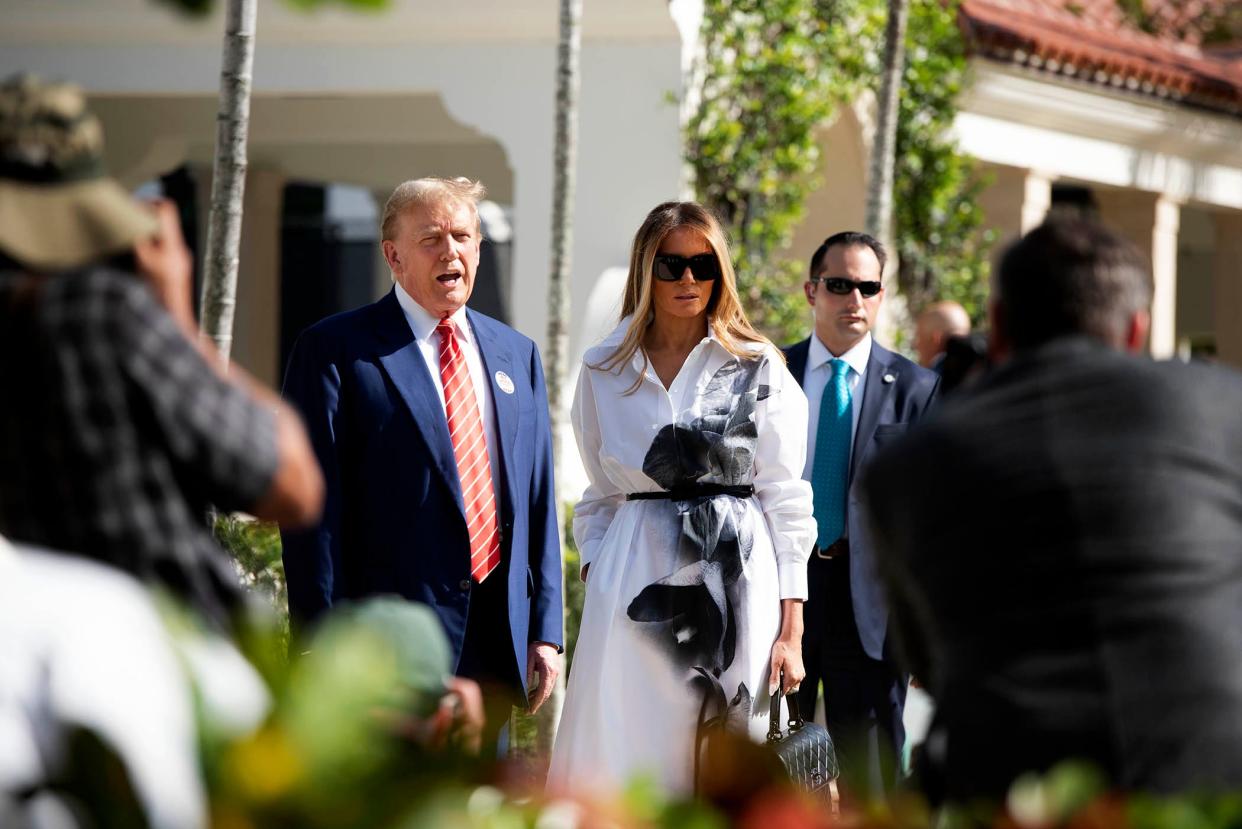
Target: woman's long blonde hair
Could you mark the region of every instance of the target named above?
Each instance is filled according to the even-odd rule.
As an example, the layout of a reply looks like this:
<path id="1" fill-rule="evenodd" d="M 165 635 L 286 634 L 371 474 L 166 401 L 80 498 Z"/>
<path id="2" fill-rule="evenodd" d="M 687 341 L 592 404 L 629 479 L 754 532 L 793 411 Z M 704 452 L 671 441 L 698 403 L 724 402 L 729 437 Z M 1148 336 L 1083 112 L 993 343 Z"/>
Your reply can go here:
<path id="1" fill-rule="evenodd" d="M 625 364 L 639 351 L 654 317 L 652 288 L 654 259 L 663 240 L 673 230 L 684 227 L 697 231 L 707 240 L 719 263 L 720 277 L 714 281 L 707 308 L 708 324 L 723 347 L 739 359 L 758 359 L 760 354 L 746 346 L 754 343 L 772 346 L 771 341 L 752 327 L 742 307 L 736 286 L 736 279 L 726 238 L 720 223 L 710 211 L 697 203 L 671 201 L 657 205 L 648 215 L 636 233 L 632 247 L 621 313 L 621 319 L 633 315 L 623 340 L 613 353 L 591 368 L 608 371 Z M 641 382 L 641 372 L 639 380 L 627 393 L 636 390 Z M 647 357 L 644 351 L 643 374 L 647 366 Z"/>

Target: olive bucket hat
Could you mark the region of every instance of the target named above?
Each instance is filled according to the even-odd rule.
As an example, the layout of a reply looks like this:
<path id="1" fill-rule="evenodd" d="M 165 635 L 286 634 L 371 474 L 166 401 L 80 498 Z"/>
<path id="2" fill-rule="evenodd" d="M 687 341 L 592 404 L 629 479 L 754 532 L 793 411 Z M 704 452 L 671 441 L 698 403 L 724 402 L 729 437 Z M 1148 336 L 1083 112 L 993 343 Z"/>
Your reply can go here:
<path id="1" fill-rule="evenodd" d="M 62 270 L 80 266 L 129 250 L 136 240 L 157 233 L 156 218 L 105 172 L 103 161 L 103 132 L 99 121 L 87 108 L 82 90 L 69 84 L 46 82 L 32 75 L 17 75 L 0 83 L 0 250 L 16 261 L 35 270 Z"/>

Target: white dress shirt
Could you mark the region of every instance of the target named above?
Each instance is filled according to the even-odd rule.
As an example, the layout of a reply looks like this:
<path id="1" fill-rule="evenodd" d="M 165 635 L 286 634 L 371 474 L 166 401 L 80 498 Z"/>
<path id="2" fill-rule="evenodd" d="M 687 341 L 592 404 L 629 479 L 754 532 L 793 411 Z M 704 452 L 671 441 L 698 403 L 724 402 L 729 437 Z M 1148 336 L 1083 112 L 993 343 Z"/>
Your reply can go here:
<path id="1" fill-rule="evenodd" d="M 628 318 L 599 346 L 586 350 L 572 409 L 574 431 L 590 484 L 574 511 L 573 530 L 588 575 L 578 645 L 548 775 L 549 787 L 572 792 L 614 792 L 638 774 L 656 781 L 663 791 L 690 793 L 694 785 L 695 725 L 703 695 L 689 684 L 688 660 L 714 662 L 717 652 L 727 657 L 716 680 L 736 698 L 728 713 L 730 725 L 761 743 L 768 727 L 767 696 L 773 646 L 781 627 L 781 599 L 807 598 L 807 559 L 815 537 L 810 484 L 800 478 L 805 452 L 807 400 L 772 346 L 754 346 L 754 361 L 741 362 L 710 333 L 693 348 L 667 389 L 640 352 L 611 370 L 592 368 L 615 353 L 633 320 Z M 678 474 L 702 482 L 754 486 L 751 497 L 627 500 L 628 493 L 657 492 Z"/>
<path id="2" fill-rule="evenodd" d="M 495 413 L 491 398 L 491 389 L 476 341 L 463 306 L 450 316 L 459 333 L 459 345 L 465 357 L 476 398 L 481 414 L 494 492 L 498 510 L 500 502 L 500 471 Z M 445 402 L 440 367 L 440 334 L 435 330 L 440 318 L 432 315 L 407 294 L 400 284 L 395 284 L 396 297 L 402 309 L 424 359 L 443 408 Z"/>
<path id="3" fill-rule="evenodd" d="M 807 397 L 809 425 L 806 461 L 802 478 L 810 482 L 814 460 L 820 407 L 824 390 L 832 375 L 831 362 L 835 357 L 816 335 L 812 333 L 803 381 L 803 388 Z M 865 387 L 866 371 L 872 344 L 872 335 L 868 332 L 859 342 L 839 357 L 850 366 L 846 381 L 851 391 L 852 421 L 850 459 L 852 463 L 853 437 L 856 436 Z"/>
<path id="4" fill-rule="evenodd" d="M 674 548 L 677 540 L 654 537 L 665 528 L 658 522 L 644 527 L 644 516 L 660 502 L 625 500 L 626 493 L 661 489 L 643 470 L 648 450 L 657 434 L 669 424 L 692 422 L 702 406 L 701 396 L 716 371 L 734 358 L 711 332 L 692 351 L 667 391 L 640 351 L 616 371 L 602 371 L 589 368 L 607 358 L 621 342 L 629 321 L 628 317 L 602 344 L 586 352 L 571 413 L 581 457 L 591 484 L 575 509 L 573 529 L 584 567 L 599 557 L 602 547 L 613 546 L 617 557 L 630 555 L 629 548 Z M 768 531 L 761 536 L 775 558 L 780 598 L 807 598 L 806 565 L 815 530 L 809 484 L 797 477 L 804 464 L 805 447 L 799 437 L 806 432 L 806 399 L 779 357 L 768 349 L 759 379 L 771 392 L 756 410 L 758 438 L 753 463 L 755 496 L 746 502 L 757 524 L 763 523 Z M 637 378 L 643 381 L 631 392 Z"/>

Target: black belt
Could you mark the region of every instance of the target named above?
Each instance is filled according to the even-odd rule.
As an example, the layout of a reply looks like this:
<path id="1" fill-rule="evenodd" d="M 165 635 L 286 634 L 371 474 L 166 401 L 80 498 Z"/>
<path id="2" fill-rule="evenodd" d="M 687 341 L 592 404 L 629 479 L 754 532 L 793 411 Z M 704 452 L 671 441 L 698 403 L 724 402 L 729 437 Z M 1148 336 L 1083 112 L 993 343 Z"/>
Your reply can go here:
<path id="1" fill-rule="evenodd" d="M 754 487 L 750 485 L 729 485 L 709 483 L 695 484 L 675 487 L 670 490 L 665 490 L 634 492 L 626 494 L 626 500 L 654 500 L 658 499 L 679 500 L 690 500 L 702 497 L 712 497 L 722 495 L 744 498 L 750 497 L 754 492 Z"/>
<path id="2" fill-rule="evenodd" d="M 817 545 L 813 547 L 812 552 L 815 557 L 822 559 L 828 560 L 845 557 L 849 552 L 849 547 L 848 538 L 843 538 L 838 539 L 826 548 L 821 548 Z"/>

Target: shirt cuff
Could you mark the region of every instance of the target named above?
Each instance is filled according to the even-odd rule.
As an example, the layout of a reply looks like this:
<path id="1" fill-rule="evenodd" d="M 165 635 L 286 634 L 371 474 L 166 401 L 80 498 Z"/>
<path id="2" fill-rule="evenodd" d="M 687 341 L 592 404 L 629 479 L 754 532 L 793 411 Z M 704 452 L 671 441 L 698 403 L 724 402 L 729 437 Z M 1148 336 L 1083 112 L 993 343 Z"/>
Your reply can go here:
<path id="1" fill-rule="evenodd" d="M 536 640 L 529 643 L 532 645 L 539 645 L 541 644 L 548 645 L 555 648 L 558 654 L 564 654 L 564 649 L 563 645 L 554 642 L 550 642 L 542 640 Z"/>
<path id="2" fill-rule="evenodd" d="M 808 597 L 807 568 L 807 562 L 803 560 L 797 563 L 791 562 L 778 562 L 778 576 L 780 595 L 780 599 L 796 599 L 805 601 Z"/>

